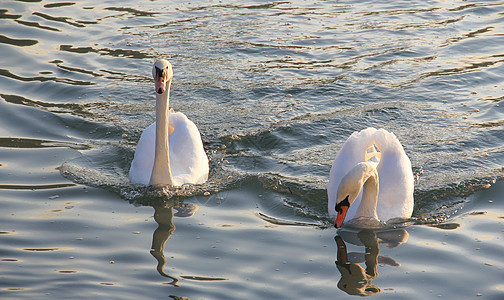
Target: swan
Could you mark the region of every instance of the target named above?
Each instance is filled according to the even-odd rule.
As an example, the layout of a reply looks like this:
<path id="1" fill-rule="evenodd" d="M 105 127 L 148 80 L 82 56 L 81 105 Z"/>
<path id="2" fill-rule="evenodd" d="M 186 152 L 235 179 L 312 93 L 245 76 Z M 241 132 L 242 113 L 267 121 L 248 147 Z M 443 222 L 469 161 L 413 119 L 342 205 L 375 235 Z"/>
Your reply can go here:
<path id="1" fill-rule="evenodd" d="M 139 140 L 129 172 L 130 182 L 148 185 L 160 185 L 179 186 L 186 183 L 193 184 L 201 184 L 207 180 L 209 170 L 208 159 L 203 147 L 200 133 L 196 125 L 180 112 L 169 111 L 169 93 L 173 74 L 172 65 L 167 60 L 161 59 L 155 62 L 152 71 L 155 82 L 156 100 L 156 121 L 144 130 Z"/>
<path id="2" fill-rule="evenodd" d="M 414 181 L 410 161 L 398 139 L 394 134 L 382 129 L 368 128 L 358 132 L 354 132 L 343 145 L 336 157 L 330 171 L 327 189 L 328 197 L 328 211 L 330 216 L 335 218 L 334 226 L 340 228 L 345 219 L 349 220 L 357 218 L 363 218 L 377 220 L 384 222 L 394 218 L 410 218 L 413 210 L 413 189 Z"/>

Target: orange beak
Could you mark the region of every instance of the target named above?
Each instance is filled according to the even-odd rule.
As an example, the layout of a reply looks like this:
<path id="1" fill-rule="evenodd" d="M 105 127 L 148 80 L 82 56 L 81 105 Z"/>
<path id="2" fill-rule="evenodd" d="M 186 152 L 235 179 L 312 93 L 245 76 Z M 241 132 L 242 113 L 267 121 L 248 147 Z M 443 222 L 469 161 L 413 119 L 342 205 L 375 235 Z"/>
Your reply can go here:
<path id="1" fill-rule="evenodd" d="M 347 211 L 349 207 L 347 206 L 342 206 L 340 211 L 339 211 L 335 220 L 334 225 L 336 228 L 340 228 L 342 225 L 345 219 L 347 212 Z"/>

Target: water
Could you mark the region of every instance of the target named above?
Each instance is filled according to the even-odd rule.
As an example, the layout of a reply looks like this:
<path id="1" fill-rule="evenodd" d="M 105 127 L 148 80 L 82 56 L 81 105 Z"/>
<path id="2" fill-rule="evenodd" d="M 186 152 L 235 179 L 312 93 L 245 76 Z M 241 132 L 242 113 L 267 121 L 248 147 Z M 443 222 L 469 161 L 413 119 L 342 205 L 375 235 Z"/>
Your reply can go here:
<path id="1" fill-rule="evenodd" d="M 109 298 L 129 299 L 183 296 L 193 299 L 326 299 L 366 292 L 385 299 L 481 297 L 495 300 L 504 296 L 502 252 L 503 216 L 504 110 L 503 26 L 504 2 L 447 1 L 253 1 L 237 3 L 226 1 L 192 1 L 187 4 L 145 1 L 81 1 L 75 2 L 11 1 L 0 4 L 0 260 L 0 298 L 17 299 Z M 330 167 L 340 146 L 352 132 L 370 126 L 382 127 L 397 134 L 411 160 L 415 177 L 415 220 L 400 232 L 359 232 L 347 229 L 337 234 L 327 216 L 325 188 Z M 156 57 L 169 58 L 174 68 L 171 106 L 191 118 L 200 129 L 211 163 L 211 182 L 180 192 L 183 196 L 171 198 L 129 184 L 127 174 L 140 133 L 154 120 L 154 98 L 150 67 Z M 349 265 L 334 264 L 335 260 L 344 261 L 345 251 L 336 242 L 345 243 Z M 350 268 L 362 277 L 349 277 L 345 270 Z"/>

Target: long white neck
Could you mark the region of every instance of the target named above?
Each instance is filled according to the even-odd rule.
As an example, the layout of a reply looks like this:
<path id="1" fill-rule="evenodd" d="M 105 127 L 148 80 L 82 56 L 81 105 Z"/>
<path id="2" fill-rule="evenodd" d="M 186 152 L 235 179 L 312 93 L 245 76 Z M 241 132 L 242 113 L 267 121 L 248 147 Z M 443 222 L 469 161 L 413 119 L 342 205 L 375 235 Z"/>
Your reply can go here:
<path id="1" fill-rule="evenodd" d="M 378 173 L 376 169 L 376 163 L 370 162 L 361 162 L 355 166 L 342 178 L 337 191 L 337 199 L 343 200 L 345 197 L 349 197 L 349 203 L 351 207 L 362 189 L 362 198 L 354 216 L 354 218 L 362 217 L 367 218 L 373 218 L 377 219 L 377 201 L 379 189 L 379 182 Z"/>
<path id="2" fill-rule="evenodd" d="M 378 174 L 374 168 L 373 172 L 365 173 L 363 180 L 364 182 L 362 192 L 363 193 L 360 205 L 359 206 L 355 215 L 355 217 L 361 217 L 378 219 L 377 212 L 377 203 L 379 188 L 379 183 Z"/>
<path id="3" fill-rule="evenodd" d="M 171 79 L 167 84 L 165 92 L 161 94 L 156 94 L 156 132 L 155 151 L 154 164 L 150 180 L 150 185 L 168 185 L 173 186 L 173 179 L 170 166 L 169 155 L 169 96 L 171 83 Z"/>

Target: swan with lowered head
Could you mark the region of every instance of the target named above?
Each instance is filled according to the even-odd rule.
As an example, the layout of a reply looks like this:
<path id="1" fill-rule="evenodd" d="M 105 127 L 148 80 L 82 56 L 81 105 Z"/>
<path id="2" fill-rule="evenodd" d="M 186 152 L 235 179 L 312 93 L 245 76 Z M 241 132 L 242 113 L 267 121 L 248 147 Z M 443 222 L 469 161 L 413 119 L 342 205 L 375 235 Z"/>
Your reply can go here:
<path id="1" fill-rule="evenodd" d="M 344 221 L 359 218 L 375 219 L 384 222 L 394 218 L 410 218 L 413 210 L 413 178 L 411 163 L 397 137 L 393 134 L 383 129 L 368 128 L 358 132 L 354 132 L 343 145 L 336 157 L 330 172 L 327 190 L 328 194 L 328 211 L 330 216 L 335 218 L 334 226 L 340 228 Z"/>
<path id="2" fill-rule="evenodd" d="M 183 113 L 170 111 L 169 106 L 169 94 L 173 73 L 172 66 L 167 60 L 161 59 L 155 62 L 152 72 L 155 81 L 156 101 L 156 122 L 145 129 L 140 138 L 129 172 L 130 182 L 148 185 L 160 185 L 179 186 L 186 183 L 195 184 L 201 184 L 207 180 L 209 170 L 208 159 L 203 147 L 200 133 L 195 124 L 186 117 Z"/>

